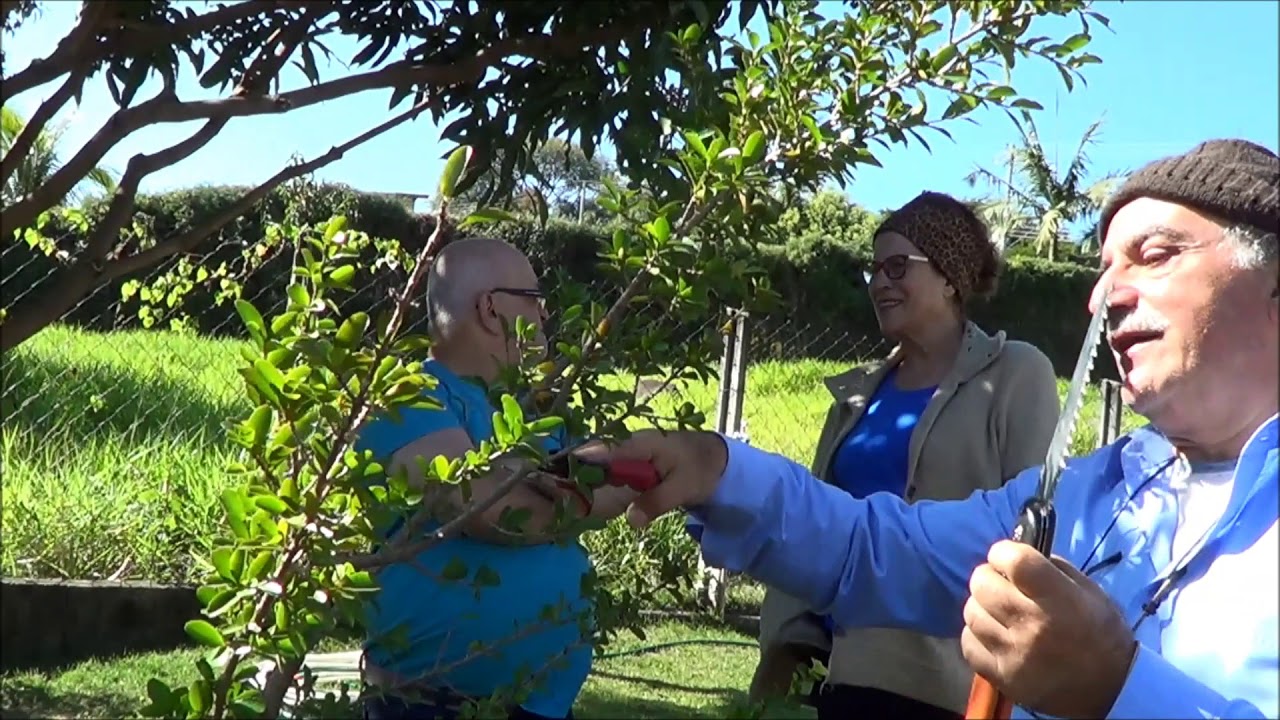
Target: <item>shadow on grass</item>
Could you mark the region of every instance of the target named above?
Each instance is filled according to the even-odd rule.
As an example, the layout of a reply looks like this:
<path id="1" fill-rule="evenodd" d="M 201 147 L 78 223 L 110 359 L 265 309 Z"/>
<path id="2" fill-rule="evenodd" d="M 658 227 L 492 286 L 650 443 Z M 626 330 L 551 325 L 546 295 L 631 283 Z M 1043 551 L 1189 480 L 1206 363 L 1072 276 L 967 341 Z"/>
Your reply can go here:
<path id="1" fill-rule="evenodd" d="M 76 693 L 59 692 L 51 693 L 48 688 L 25 678 L 5 678 L 0 681 L 0 717 L 9 720 L 33 720 L 37 718 L 95 718 L 126 717 L 134 714 L 139 707 L 137 698 L 120 692 Z"/>
<path id="2" fill-rule="evenodd" d="M 32 432 L 44 445 L 55 432 L 57 441 L 75 446 L 91 441 L 98 443 L 110 442 L 115 436 L 130 443 L 147 442 L 168 444 L 188 442 L 195 438 L 215 439 L 225 437 L 224 420 L 236 411 L 234 386 L 227 387 L 227 402 L 217 402 L 200 385 L 180 383 L 160 372 L 145 374 L 134 366 L 97 360 L 81 353 L 75 361 L 53 354 L 20 350 L 0 360 L 0 380 L 5 390 L 0 403 L 0 418 L 7 433 L 20 437 Z"/>
<path id="3" fill-rule="evenodd" d="M 746 693 L 739 690 L 675 687 L 677 692 L 704 692 L 717 693 L 720 697 L 696 707 L 666 700 L 661 693 L 643 697 L 638 693 L 613 692 L 597 689 L 580 697 L 573 714 L 577 720 L 618 720 L 642 718 L 646 720 L 659 720 L 697 718 L 752 717 L 747 704 Z M 765 708 L 760 716 L 767 720 L 811 720 L 817 716 L 813 710 L 794 703 L 775 703 Z M 645 678 L 629 678 L 614 674 L 615 680 L 643 682 Z"/>
<path id="4" fill-rule="evenodd" d="M 656 689 L 706 695 L 719 695 L 728 697 L 738 695 L 743 695 L 739 690 L 732 688 L 720 688 L 679 684 L 655 678 L 598 670 L 594 670 L 592 674 L 597 677 L 611 679 L 616 681 L 642 685 Z"/>

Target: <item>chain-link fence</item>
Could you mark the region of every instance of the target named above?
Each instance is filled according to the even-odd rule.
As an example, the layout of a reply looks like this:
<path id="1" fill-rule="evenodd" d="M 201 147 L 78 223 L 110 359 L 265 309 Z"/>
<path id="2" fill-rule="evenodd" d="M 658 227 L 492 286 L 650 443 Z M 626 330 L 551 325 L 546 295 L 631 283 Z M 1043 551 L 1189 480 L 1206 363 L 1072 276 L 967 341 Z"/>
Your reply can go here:
<path id="1" fill-rule="evenodd" d="M 268 320 L 285 309 L 289 269 L 297 261 L 288 242 L 268 256 L 253 259 L 253 272 L 241 273 L 249 246 L 234 241 L 208 244 L 203 254 L 103 285 L 0 359 L 5 503 L 0 568 L 4 576 L 137 579 L 190 583 L 194 554 L 201 555 L 221 523 L 219 496 L 227 482 L 226 468 L 236 450 L 227 437 L 226 423 L 250 409 L 238 369 L 249 346 L 232 302 L 215 299 L 221 283 L 204 275 L 226 262 L 241 282 L 243 294 Z M 0 253 L 0 286 L 8 321 L 21 311 L 34 288 L 43 293 L 65 268 L 59 259 L 21 243 L 8 243 Z M 668 418 L 686 401 L 709 416 L 715 406 L 716 380 L 665 382 L 662 375 L 621 368 L 603 383 L 648 399 L 655 412 Z M 680 323 L 657 301 L 639 303 L 631 310 L 673 345 L 718 342 L 718 315 Z M 360 309 L 374 316 L 387 310 L 408 276 L 402 269 L 382 269 L 339 302 L 343 315 Z M 550 332 L 555 333 L 557 305 L 565 301 L 547 260 L 531 257 L 550 297 Z M 579 297 L 609 306 L 623 290 L 615 283 L 602 282 L 585 289 Z M 426 333 L 426 309 L 420 300 L 412 306 L 404 332 Z M 170 328 L 174 320 L 187 329 L 179 333 Z"/>

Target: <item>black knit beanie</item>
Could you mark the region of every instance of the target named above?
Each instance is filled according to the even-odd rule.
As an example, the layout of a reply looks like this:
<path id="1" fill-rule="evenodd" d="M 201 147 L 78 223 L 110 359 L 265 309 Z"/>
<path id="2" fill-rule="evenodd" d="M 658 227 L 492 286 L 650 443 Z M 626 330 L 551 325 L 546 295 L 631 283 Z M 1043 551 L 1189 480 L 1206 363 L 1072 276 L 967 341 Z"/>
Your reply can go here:
<path id="1" fill-rule="evenodd" d="M 1108 226 L 1115 214 L 1122 206 L 1139 197 L 1148 197 L 1184 205 L 1233 225 L 1246 225 L 1274 236 L 1280 235 L 1280 156 L 1266 148 L 1248 141 L 1236 139 L 1215 139 L 1200 144 L 1184 154 L 1161 159 L 1151 163 L 1129 176 L 1103 207 L 1098 229 L 1100 243 L 1105 239 Z"/>

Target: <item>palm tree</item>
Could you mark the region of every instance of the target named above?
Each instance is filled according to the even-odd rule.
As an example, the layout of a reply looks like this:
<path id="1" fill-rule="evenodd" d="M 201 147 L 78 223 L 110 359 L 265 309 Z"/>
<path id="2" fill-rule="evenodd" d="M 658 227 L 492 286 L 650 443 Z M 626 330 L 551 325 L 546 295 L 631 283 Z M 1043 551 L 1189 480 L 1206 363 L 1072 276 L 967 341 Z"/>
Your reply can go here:
<path id="1" fill-rule="evenodd" d="M 1119 175 L 1112 173 L 1089 185 L 1084 184 L 1090 162 L 1087 149 L 1096 142 L 1103 121 L 1099 118 L 1086 129 L 1065 171 L 1060 175 L 1045 151 L 1030 113 L 1023 109 L 1020 122 L 1016 116 L 1011 117 L 1021 136 L 1020 144 L 1009 149 L 1010 176 L 1007 180 L 981 166 L 964 178 L 971 187 L 980 180 L 1005 192 L 1008 199 L 993 204 L 989 214 L 1011 218 L 1028 217 L 1034 219 L 1036 252 L 1054 261 L 1063 226 L 1069 223 L 1086 219 L 1098 212 L 1117 181 Z M 1009 219 L 1010 231 L 1017 225 L 1017 221 Z"/>
<path id="2" fill-rule="evenodd" d="M 46 182 L 61 165 L 62 159 L 59 155 L 59 145 L 67 126 L 63 124 L 42 130 L 21 162 L 0 189 L 0 206 L 7 206 L 33 192 Z M 116 180 L 110 172 L 97 166 L 87 174 L 85 181 L 73 188 L 59 203 L 77 203 L 87 195 L 91 186 L 111 194 L 115 190 Z M 2 107 L 0 111 L 0 157 L 7 156 L 14 143 L 26 126 L 26 120 L 16 111 L 9 107 Z"/>

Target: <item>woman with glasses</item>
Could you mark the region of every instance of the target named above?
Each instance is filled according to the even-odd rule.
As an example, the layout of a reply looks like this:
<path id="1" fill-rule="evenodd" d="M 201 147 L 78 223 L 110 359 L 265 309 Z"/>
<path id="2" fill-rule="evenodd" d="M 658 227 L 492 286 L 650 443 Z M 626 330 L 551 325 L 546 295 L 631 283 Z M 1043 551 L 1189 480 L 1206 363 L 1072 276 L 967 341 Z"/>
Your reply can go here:
<path id="1" fill-rule="evenodd" d="M 991 489 L 1022 470 L 1042 462 L 1060 409 L 1055 376 L 1050 360 L 1034 346 L 984 331 L 967 318 L 967 301 L 995 290 L 1000 258 L 982 221 L 966 205 L 947 195 L 926 191 L 889 216 L 875 233 L 874 260 L 863 274 L 882 334 L 896 345 L 885 360 L 825 379 L 833 401 L 820 435 L 812 469 L 814 475 L 860 498 L 876 492 L 896 493 L 909 501 L 965 498 L 976 490 Z M 787 692 L 797 667 L 815 658 L 827 664 L 827 681 L 814 691 L 819 720 L 861 717 L 962 718 L 972 678 L 956 639 L 934 638 L 893 628 L 839 628 L 794 598 L 769 587 L 761 610 L 761 658 L 750 688 L 753 700 Z M 929 603 L 929 597 L 903 596 L 903 603 Z"/>

